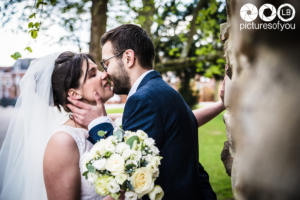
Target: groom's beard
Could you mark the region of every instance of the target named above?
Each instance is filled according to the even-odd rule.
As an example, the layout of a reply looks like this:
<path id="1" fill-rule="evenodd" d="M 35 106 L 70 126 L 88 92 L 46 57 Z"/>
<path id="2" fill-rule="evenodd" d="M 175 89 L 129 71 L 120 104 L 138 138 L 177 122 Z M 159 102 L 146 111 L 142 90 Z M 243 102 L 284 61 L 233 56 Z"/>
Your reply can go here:
<path id="1" fill-rule="evenodd" d="M 113 82 L 113 92 L 117 94 L 123 94 L 127 95 L 129 92 L 131 88 L 130 84 L 130 80 L 129 76 L 124 67 L 124 64 L 121 62 L 119 62 L 119 72 L 116 76 L 115 74 L 110 75 L 110 77 Z"/>

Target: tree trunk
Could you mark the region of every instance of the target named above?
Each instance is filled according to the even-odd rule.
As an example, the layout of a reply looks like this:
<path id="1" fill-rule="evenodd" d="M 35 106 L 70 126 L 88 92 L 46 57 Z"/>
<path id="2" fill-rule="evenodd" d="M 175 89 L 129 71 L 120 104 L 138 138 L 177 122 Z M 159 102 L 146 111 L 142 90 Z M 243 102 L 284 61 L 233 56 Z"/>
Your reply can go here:
<path id="1" fill-rule="evenodd" d="M 142 0 L 143 4 L 143 7 L 141 11 L 139 12 L 138 13 L 139 16 L 141 16 L 145 17 L 145 21 L 141 25 L 144 30 L 146 30 L 146 31 L 151 38 L 152 40 L 153 38 L 151 32 L 151 27 L 153 23 L 153 18 L 155 13 L 155 9 L 154 0 Z"/>
<path id="2" fill-rule="evenodd" d="M 91 31 L 89 49 L 89 53 L 93 56 L 97 63 L 99 63 L 101 59 L 101 49 L 100 42 L 101 36 L 105 33 L 106 29 L 107 17 L 107 6 L 108 0 L 92 0 L 91 15 Z"/>

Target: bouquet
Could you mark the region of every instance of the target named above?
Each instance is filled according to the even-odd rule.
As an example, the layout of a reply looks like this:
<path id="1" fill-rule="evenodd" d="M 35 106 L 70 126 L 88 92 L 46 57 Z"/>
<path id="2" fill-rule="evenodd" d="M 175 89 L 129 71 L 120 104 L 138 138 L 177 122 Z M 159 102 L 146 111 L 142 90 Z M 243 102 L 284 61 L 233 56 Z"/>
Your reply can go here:
<path id="1" fill-rule="evenodd" d="M 120 128 L 114 129 L 113 135 L 101 140 L 94 145 L 89 152 L 86 152 L 82 158 L 81 163 L 83 166 L 83 175 L 89 182 L 93 184 L 97 193 L 102 196 L 106 196 L 109 195 L 115 199 L 119 199 L 120 195 L 124 194 L 126 200 L 134 200 L 139 199 L 148 194 L 151 200 L 162 200 L 164 193 L 162 189 L 159 185 L 154 185 L 155 180 L 159 175 L 159 168 L 161 157 L 158 149 L 155 145 L 155 141 L 151 138 L 143 131 L 139 130 L 135 132 L 125 131 Z M 98 134 L 102 136 L 106 133 L 99 130 Z"/>

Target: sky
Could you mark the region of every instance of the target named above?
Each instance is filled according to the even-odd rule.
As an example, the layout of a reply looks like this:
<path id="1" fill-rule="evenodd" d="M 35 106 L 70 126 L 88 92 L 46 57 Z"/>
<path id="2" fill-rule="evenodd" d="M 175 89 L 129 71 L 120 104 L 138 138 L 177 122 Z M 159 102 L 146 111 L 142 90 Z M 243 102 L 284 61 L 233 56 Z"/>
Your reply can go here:
<path id="1" fill-rule="evenodd" d="M 31 38 L 29 34 L 19 31 L 14 33 L 9 30 L 5 29 L 0 29 L 0 53 L 1 57 L 0 62 L 0 67 L 7 66 L 11 66 L 16 61 L 10 57 L 14 52 L 19 51 L 22 55 L 23 58 L 32 58 L 39 57 L 56 52 L 61 51 L 79 49 L 76 45 L 70 43 L 62 45 L 56 42 L 55 41 L 56 37 L 53 39 L 46 37 L 41 34 L 36 40 Z M 63 31 L 56 27 L 49 31 L 49 34 L 54 35 L 62 33 Z M 24 48 L 28 46 L 32 47 L 33 53 L 29 53 L 26 51 L 24 51 Z M 87 48 L 82 51 L 88 51 Z M 89 35 L 88 31 L 86 34 Z"/>

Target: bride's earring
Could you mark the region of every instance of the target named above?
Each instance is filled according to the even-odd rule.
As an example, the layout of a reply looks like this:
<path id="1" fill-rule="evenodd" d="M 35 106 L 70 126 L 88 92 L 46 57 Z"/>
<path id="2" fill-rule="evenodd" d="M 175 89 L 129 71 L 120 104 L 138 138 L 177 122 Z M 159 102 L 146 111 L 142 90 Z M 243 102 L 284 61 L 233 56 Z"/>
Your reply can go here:
<path id="1" fill-rule="evenodd" d="M 68 96 L 69 96 L 78 100 L 81 99 L 82 99 L 82 95 L 78 93 L 75 89 L 70 89 L 68 92 Z"/>

